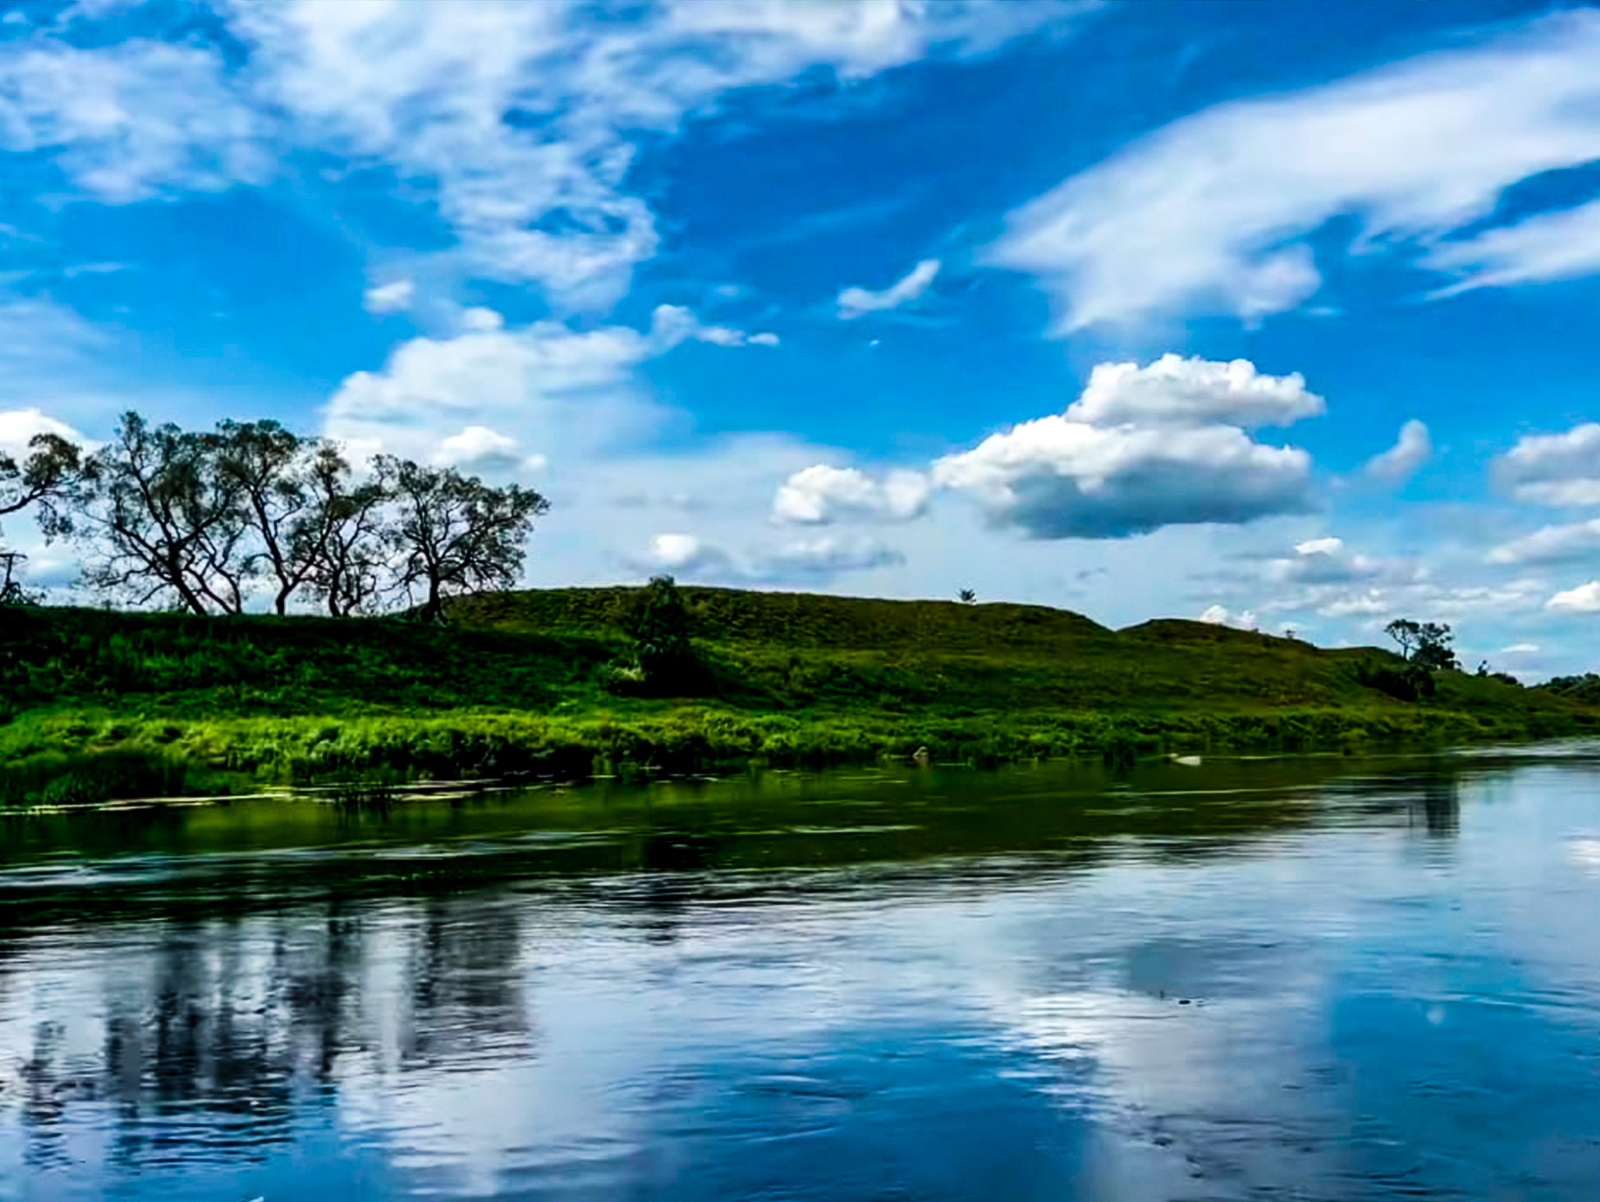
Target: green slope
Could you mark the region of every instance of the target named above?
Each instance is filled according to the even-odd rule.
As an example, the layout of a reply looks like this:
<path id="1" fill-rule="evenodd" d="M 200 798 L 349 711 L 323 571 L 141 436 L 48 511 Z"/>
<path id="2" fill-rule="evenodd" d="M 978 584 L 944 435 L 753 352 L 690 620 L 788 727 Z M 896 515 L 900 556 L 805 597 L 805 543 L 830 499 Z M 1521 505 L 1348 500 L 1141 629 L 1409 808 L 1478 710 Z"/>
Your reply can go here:
<path id="1" fill-rule="evenodd" d="M 1453 741 L 1582 733 L 1600 729 L 1600 710 L 1573 697 L 1447 672 L 1432 700 L 1404 703 L 1360 683 L 1359 667 L 1400 662 L 1378 649 L 1321 650 L 1309 644 L 1186 621 L 1164 620 L 1112 632 L 1075 613 L 1036 606 L 895 601 L 689 588 L 695 635 L 709 670 L 694 696 L 645 698 L 608 692 L 609 667 L 628 653 L 617 619 L 630 589 L 560 589 L 490 595 L 454 603 L 445 628 L 400 620 L 216 619 L 69 609 L 0 610 L 0 804 L 371 773 L 445 776 L 527 772 L 581 775 L 595 765 L 686 769 L 756 757 L 778 763 L 829 763 L 927 749 L 937 758 L 965 759 L 1186 749 L 1339 747 L 1390 739 Z"/>

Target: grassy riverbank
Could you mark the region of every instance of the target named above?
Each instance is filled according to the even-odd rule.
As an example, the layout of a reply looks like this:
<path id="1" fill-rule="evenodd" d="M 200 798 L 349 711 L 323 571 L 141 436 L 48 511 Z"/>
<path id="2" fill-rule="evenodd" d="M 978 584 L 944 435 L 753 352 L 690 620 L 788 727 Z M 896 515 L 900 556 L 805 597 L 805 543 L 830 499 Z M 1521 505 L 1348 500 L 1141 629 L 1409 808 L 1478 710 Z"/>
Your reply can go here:
<path id="1" fill-rule="evenodd" d="M 627 589 L 572 589 L 493 595 L 457 603 L 443 628 L 396 619 L 202 618 L 71 609 L 12 609 L 0 622 L 0 804 L 196 791 L 367 776 L 578 775 L 639 767 L 684 771 L 758 759 L 779 765 L 842 763 L 928 750 L 935 759 L 983 761 L 1053 755 L 1180 751 L 1341 749 L 1398 741 L 1454 742 L 1600 732 L 1600 710 L 1569 697 L 1456 673 L 1442 673 L 1435 698 L 1405 703 L 1362 683 L 1362 670 L 1400 662 L 1377 649 L 1322 650 L 1300 642 L 1171 619 L 1113 632 L 1067 611 L 1006 604 L 964 605 L 686 588 L 704 672 L 688 697 L 619 695 L 615 667 L 630 651 L 617 619 Z"/>

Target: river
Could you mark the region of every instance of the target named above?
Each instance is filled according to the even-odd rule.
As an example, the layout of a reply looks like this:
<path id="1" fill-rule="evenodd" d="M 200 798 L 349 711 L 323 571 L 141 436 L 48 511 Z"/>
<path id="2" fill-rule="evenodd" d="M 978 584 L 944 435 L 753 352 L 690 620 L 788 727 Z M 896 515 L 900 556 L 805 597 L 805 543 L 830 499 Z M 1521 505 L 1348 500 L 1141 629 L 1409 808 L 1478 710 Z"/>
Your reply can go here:
<path id="1" fill-rule="evenodd" d="M 364 809 L 278 800 L 0 817 L 0 1198 L 234 1202 L 421 1198 L 877 1200 L 1592 1199 L 1600 1196 L 1600 746 L 1569 744 L 1449 755 L 1145 764 L 1121 774 L 1059 764 L 996 771 L 908 768 L 413 797 Z"/>

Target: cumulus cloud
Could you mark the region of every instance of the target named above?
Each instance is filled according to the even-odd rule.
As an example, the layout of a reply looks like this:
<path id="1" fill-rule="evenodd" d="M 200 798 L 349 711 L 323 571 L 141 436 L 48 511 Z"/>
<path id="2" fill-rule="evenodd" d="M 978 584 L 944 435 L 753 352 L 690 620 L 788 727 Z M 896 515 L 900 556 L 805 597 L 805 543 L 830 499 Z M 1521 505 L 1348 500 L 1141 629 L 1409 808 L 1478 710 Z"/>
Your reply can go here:
<path id="1" fill-rule="evenodd" d="M 941 267 L 939 259 L 927 259 L 918 263 L 910 273 L 886 289 L 874 292 L 860 287 L 848 287 L 842 290 L 837 298 L 838 316 L 844 320 L 852 320 L 873 312 L 894 309 L 918 299 L 928 290 Z"/>
<path id="2" fill-rule="evenodd" d="M 1066 416 L 1079 422 L 1105 426 L 1127 423 L 1147 423 L 1189 427 L 1224 424 L 1246 428 L 1287 425 L 1325 412 L 1325 399 L 1307 390 L 1300 372 L 1282 376 L 1261 375 L 1249 360 L 1217 362 L 1167 353 L 1144 368 L 1131 362 L 1097 364 L 1080 398 L 1069 407 Z"/>
<path id="3" fill-rule="evenodd" d="M 451 465 L 470 470 L 503 473 L 538 470 L 546 464 L 542 455 L 522 455 L 516 440 L 482 425 L 471 425 L 442 440 L 434 460 L 436 464 Z"/>
<path id="4" fill-rule="evenodd" d="M 374 286 L 367 289 L 364 295 L 364 306 L 370 312 L 376 314 L 387 314 L 406 310 L 411 304 L 415 291 L 415 283 L 408 279 L 398 279 L 384 284 Z"/>
<path id="5" fill-rule="evenodd" d="M 1148 135 L 1019 209 L 987 256 L 992 264 L 1033 275 L 1057 302 L 1057 335 L 1098 323 L 1128 322 L 1153 312 L 1218 312 L 1250 319 L 1296 307 L 1317 293 L 1322 280 L 1306 239 L 1338 217 L 1353 217 L 1361 232 L 1355 250 L 1410 243 L 1433 250 L 1422 265 L 1467 273 L 1468 284 L 1512 283 L 1591 271 L 1597 262 L 1594 213 L 1537 217 L 1451 245 L 1446 236 L 1493 215 L 1503 192 L 1524 179 L 1600 159 L 1600 14 L 1582 11 L 1555 15 L 1474 47 L 1434 53 L 1308 90 L 1214 106 Z"/>
<path id="6" fill-rule="evenodd" d="M 1553 611 L 1565 613 L 1600 613 L 1600 580 L 1589 582 L 1555 594 L 1546 602 L 1546 608 Z"/>
<path id="7" fill-rule="evenodd" d="M 779 521 L 801 524 L 823 524 L 842 518 L 857 518 L 895 521 L 913 519 L 925 511 L 930 490 L 928 477 L 913 471 L 892 471 L 880 482 L 855 469 L 818 464 L 794 473 L 779 488 L 773 501 L 773 517 Z"/>
<path id="8" fill-rule="evenodd" d="M 829 579 L 841 573 L 893 566 L 903 563 L 905 558 L 900 552 L 870 538 L 829 535 L 787 542 L 759 553 L 755 561 L 758 578 L 781 580 Z"/>
<path id="9" fill-rule="evenodd" d="M 997 524 L 1012 525 L 1033 538 L 1116 538 L 1177 524 L 1242 523 L 1270 515 L 1309 510 L 1310 456 L 1301 449 L 1270 446 L 1253 440 L 1244 426 L 1288 423 L 1322 409 L 1322 398 L 1306 392 L 1300 376 L 1264 377 L 1248 363 L 1223 364 L 1166 356 L 1143 370 L 1131 364 L 1101 365 L 1084 395 L 1063 414 L 1028 421 L 989 437 L 972 450 L 942 457 L 930 469 L 934 484 L 974 495 Z"/>
<path id="10" fill-rule="evenodd" d="M 1267 578 L 1277 584 L 1327 585 L 1384 579 L 1394 581 L 1413 580 L 1419 572 L 1415 565 L 1403 560 L 1386 560 L 1347 551 L 1343 540 L 1336 537 L 1325 537 L 1304 541 L 1295 545 L 1295 555 L 1268 560 Z"/>
<path id="11" fill-rule="evenodd" d="M 662 533 L 652 537 L 645 565 L 695 578 L 749 584 L 795 583 L 825 583 L 842 574 L 903 564 L 904 555 L 870 538 L 829 535 L 755 547 L 737 555 L 720 546 L 686 533 Z"/>
<path id="12" fill-rule="evenodd" d="M 459 315 L 459 325 L 466 330 L 483 332 L 498 330 L 504 327 L 504 318 L 500 313 L 487 307 L 477 306 L 465 308 Z"/>
<path id="13" fill-rule="evenodd" d="M 1600 505 L 1600 423 L 1582 423 L 1563 433 L 1524 436 L 1494 464 L 1499 482 L 1519 500 L 1554 506 L 1583 506 Z"/>
<path id="14" fill-rule="evenodd" d="M 1402 426 L 1395 445 L 1368 460 L 1363 470 L 1370 476 L 1393 486 L 1407 481 L 1431 456 L 1433 450 L 1429 430 L 1421 420 L 1411 419 Z"/>
<path id="15" fill-rule="evenodd" d="M 1204 610 L 1198 617 L 1199 621 L 1208 624 L 1230 626 L 1238 629 L 1255 630 L 1259 627 L 1258 615 L 1249 609 L 1233 613 L 1220 604 L 1213 604 Z"/>
<path id="16" fill-rule="evenodd" d="M 86 441 L 81 434 L 68 425 L 46 415 L 38 408 L 0 411 L 0 454 L 8 454 L 20 462 L 28 453 L 28 442 L 39 434 L 53 434 L 83 446 Z"/>
<path id="17" fill-rule="evenodd" d="M 634 373 L 641 364 L 693 339 L 737 346 L 719 333 L 726 328 L 704 326 L 688 309 L 664 304 L 655 310 L 648 330 L 608 325 L 580 331 L 552 319 L 509 330 L 497 312 L 482 308 L 465 310 L 462 334 L 445 338 L 417 337 L 395 348 L 382 370 L 355 372 L 342 383 L 325 408 L 325 433 L 360 448 L 378 448 L 424 460 L 485 454 L 499 456 L 501 467 L 508 464 L 502 438 L 511 446 L 537 448 L 539 456 L 594 454 L 620 437 L 635 442 L 645 439 L 664 415 L 636 390 Z M 513 459 L 526 465 L 529 458 L 518 451 Z"/>
<path id="18" fill-rule="evenodd" d="M 723 574 L 729 563 L 726 553 L 690 534 L 669 532 L 655 535 L 650 542 L 648 557 L 651 564 L 667 571 L 692 575 Z"/>
<path id="19" fill-rule="evenodd" d="M 1600 518 L 1578 523 L 1546 526 L 1533 533 L 1497 546 L 1487 556 L 1488 562 L 1503 564 L 1554 564 L 1600 558 Z"/>

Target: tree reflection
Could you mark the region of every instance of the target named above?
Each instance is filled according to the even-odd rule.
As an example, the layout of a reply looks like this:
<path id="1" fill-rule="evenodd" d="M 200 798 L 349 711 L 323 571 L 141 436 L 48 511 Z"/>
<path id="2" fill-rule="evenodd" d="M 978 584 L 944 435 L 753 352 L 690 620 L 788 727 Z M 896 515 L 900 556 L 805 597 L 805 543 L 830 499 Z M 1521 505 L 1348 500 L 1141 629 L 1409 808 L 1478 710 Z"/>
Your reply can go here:
<path id="1" fill-rule="evenodd" d="M 1453 837 L 1459 834 L 1460 806 L 1460 779 L 1456 773 L 1437 773 L 1423 777 L 1420 782 L 1420 805 L 1426 830 L 1430 836 Z"/>
<path id="2" fill-rule="evenodd" d="M 531 1044 L 520 966 L 522 942 L 518 912 L 509 904 L 485 905 L 481 898 L 435 899 L 427 904 L 409 954 L 409 1013 L 405 1016 L 401 1048 L 403 1063 L 415 1067 L 450 1067 L 510 1053 L 526 1053 Z"/>
<path id="3" fill-rule="evenodd" d="M 136 1168 L 193 1145 L 196 1122 L 206 1126 L 206 1144 L 243 1153 L 289 1139 L 298 1112 L 331 1104 L 341 1078 L 375 1061 L 408 1072 L 484 1067 L 509 1051 L 527 1057 L 535 1047 L 523 985 L 521 928 L 514 910 L 465 900 L 431 903 L 416 924 L 372 924 L 359 907 L 340 901 L 272 916 L 154 923 L 131 928 L 113 943 L 96 945 L 73 963 L 74 989 L 50 1003 L 51 1019 L 9 1024 L 0 1009 L 0 1062 L 21 1063 L 16 1091 L 0 1087 L 0 1121 L 14 1092 L 17 1124 L 26 1134 L 29 1165 L 60 1161 L 64 1113 L 76 1103 L 95 1101 L 109 1130 L 111 1159 Z M 401 965 L 402 973 L 382 975 L 383 965 Z"/>

